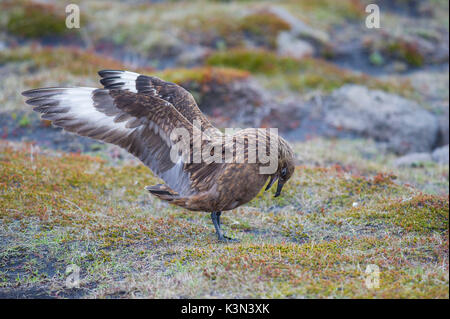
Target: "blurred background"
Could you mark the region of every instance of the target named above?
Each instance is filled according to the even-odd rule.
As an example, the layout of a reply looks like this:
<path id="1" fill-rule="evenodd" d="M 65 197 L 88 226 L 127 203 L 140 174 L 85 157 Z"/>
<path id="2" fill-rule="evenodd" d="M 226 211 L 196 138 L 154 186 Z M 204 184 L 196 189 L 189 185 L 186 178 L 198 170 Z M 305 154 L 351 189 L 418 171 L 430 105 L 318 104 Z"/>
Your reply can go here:
<path id="1" fill-rule="evenodd" d="M 282 135 L 294 143 L 300 163 L 352 165 L 357 161 L 374 160 L 382 167 L 394 170 L 405 168 L 405 180 L 433 193 L 448 193 L 449 93 L 449 31 L 448 0 L 417 1 L 413 0 L 375 1 L 358 0 L 278 1 L 164 1 L 117 0 L 113 1 L 1 0 L 0 8 L 0 138 L 6 140 L 31 142 L 40 147 L 69 151 L 112 155 L 120 158 L 124 155 L 116 149 L 91 140 L 64 133 L 39 118 L 24 102 L 20 92 L 32 88 L 50 86 L 99 86 L 97 71 L 103 69 L 124 69 L 158 76 L 166 80 L 175 82 L 192 92 L 200 107 L 218 127 L 277 127 Z M 66 5 L 76 3 L 80 9 L 80 28 L 66 28 Z M 376 3 L 380 10 L 380 28 L 366 28 L 366 5 Z M 423 170 L 419 178 L 410 171 L 412 167 Z"/>

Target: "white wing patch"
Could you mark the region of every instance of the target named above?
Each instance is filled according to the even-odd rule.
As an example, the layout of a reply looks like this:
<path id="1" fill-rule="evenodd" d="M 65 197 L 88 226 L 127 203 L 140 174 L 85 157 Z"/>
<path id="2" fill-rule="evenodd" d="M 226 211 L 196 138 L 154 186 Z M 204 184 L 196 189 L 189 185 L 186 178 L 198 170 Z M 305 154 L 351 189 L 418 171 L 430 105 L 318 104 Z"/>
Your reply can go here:
<path id="1" fill-rule="evenodd" d="M 137 93 L 136 84 L 136 80 L 140 75 L 140 74 L 128 71 L 123 71 L 106 70 L 98 73 L 103 77 L 100 81 L 106 88 L 111 89 L 115 89 L 128 90 L 134 93 Z"/>
<path id="2" fill-rule="evenodd" d="M 120 131 L 121 134 L 126 135 L 130 134 L 133 130 L 126 127 L 126 122 L 114 122 L 114 117 L 107 116 L 103 113 L 97 110 L 94 106 L 92 95 L 96 88 L 81 88 L 72 88 L 58 89 L 62 91 L 50 97 L 50 99 L 54 99 L 59 101 L 58 106 L 49 106 L 52 108 L 48 113 L 44 113 L 42 118 L 54 121 L 57 126 L 59 122 L 66 121 L 65 125 L 68 125 L 70 131 L 70 124 L 80 123 L 81 131 L 85 128 L 87 129 L 86 133 L 90 131 L 86 128 L 96 129 L 103 128 L 109 132 L 113 130 Z M 68 111 L 63 113 L 54 113 L 64 109 L 68 109 Z"/>
<path id="3" fill-rule="evenodd" d="M 109 115 L 96 108 L 94 98 L 95 91 L 104 89 L 80 87 L 77 88 L 46 88 L 27 91 L 22 94 L 28 97 L 27 103 L 34 106 L 35 111 L 42 113 L 42 118 L 52 121 L 56 125 L 62 127 L 66 130 L 87 137 L 118 145 L 129 151 L 134 139 L 140 139 L 141 134 L 148 127 L 162 143 L 156 141 L 151 148 L 143 139 L 138 142 L 143 146 L 137 154 L 133 153 L 157 175 L 161 178 L 174 190 L 180 194 L 186 194 L 190 192 L 190 177 L 188 172 L 184 171 L 184 163 L 181 155 L 174 165 L 165 161 L 161 162 L 157 159 L 168 157 L 172 143 L 167 134 L 155 123 L 151 121 L 143 121 L 140 125 L 128 127 L 128 123 L 137 120 L 133 117 L 123 121 L 115 121 L 114 108 Z M 129 79 L 133 76 L 133 72 L 127 72 Z M 128 137 L 133 138 L 124 144 L 123 143 Z"/>

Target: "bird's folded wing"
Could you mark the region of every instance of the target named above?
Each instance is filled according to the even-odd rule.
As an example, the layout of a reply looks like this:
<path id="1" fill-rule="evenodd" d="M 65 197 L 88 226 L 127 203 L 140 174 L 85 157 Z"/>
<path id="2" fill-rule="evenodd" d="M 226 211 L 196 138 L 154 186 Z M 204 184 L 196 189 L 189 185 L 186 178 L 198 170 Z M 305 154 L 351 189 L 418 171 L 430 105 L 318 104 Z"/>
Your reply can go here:
<path id="1" fill-rule="evenodd" d="M 106 89 L 117 89 L 128 90 L 132 92 L 145 94 L 151 96 L 157 97 L 170 103 L 191 123 L 195 125 L 197 120 L 201 125 L 202 131 L 209 129 L 215 131 L 220 135 L 220 131 L 215 128 L 201 111 L 197 105 L 195 100 L 191 93 L 175 83 L 167 82 L 153 76 L 148 76 L 128 71 L 112 70 L 103 70 L 98 73 L 102 78 L 100 81 Z"/>
<path id="2" fill-rule="evenodd" d="M 23 92 L 24 96 L 28 97 L 27 103 L 34 106 L 34 110 L 43 114 L 41 118 L 49 120 L 54 124 L 74 133 L 117 145 L 123 148 L 137 157 L 174 190 L 184 197 L 197 191 L 192 188 L 191 176 L 195 171 L 192 166 L 186 165 L 186 161 L 181 154 L 174 158 L 170 156 L 171 148 L 180 141 L 172 141 L 170 137 L 171 132 L 177 128 L 184 128 L 190 135 L 189 144 L 193 144 L 192 124 L 167 101 L 151 95 L 137 94 L 127 90 L 84 88 L 44 88 Z"/>

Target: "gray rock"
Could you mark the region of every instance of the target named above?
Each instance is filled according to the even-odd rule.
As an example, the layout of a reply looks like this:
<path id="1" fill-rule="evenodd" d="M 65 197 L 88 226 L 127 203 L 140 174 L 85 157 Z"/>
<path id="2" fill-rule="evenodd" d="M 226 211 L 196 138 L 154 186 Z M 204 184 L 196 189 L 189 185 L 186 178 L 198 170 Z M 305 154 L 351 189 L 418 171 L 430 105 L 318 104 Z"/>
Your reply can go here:
<path id="1" fill-rule="evenodd" d="M 442 147 L 441 147 L 434 150 L 432 154 L 432 159 L 436 162 L 440 164 L 449 164 L 449 145 L 447 145 Z"/>
<path id="2" fill-rule="evenodd" d="M 196 83 L 185 82 L 181 85 L 193 93 L 197 101 L 202 112 L 209 116 L 215 126 L 222 128 L 268 127 L 273 128 L 277 128 L 280 132 L 285 133 L 297 129 L 306 117 L 310 118 L 308 112 L 313 108 L 303 100 L 301 96 L 294 95 L 294 96 L 275 95 L 262 86 L 256 81 L 250 78 L 223 83 L 209 82 L 207 90 L 199 91 Z M 302 128 L 302 137 L 313 131 L 308 124 L 313 121 L 304 121 Z M 323 114 L 319 114 L 321 120 Z"/>
<path id="3" fill-rule="evenodd" d="M 211 118 L 214 124 L 219 127 L 260 127 L 261 120 L 269 110 L 272 100 L 270 96 L 257 82 L 250 79 L 232 81 L 228 83 L 218 83 L 212 82 L 208 84 L 208 89 L 198 92 L 198 88 L 194 82 L 192 87 L 190 83 L 183 83 L 183 86 L 194 94 L 201 110 Z M 196 92 L 200 93 L 196 96 Z"/>
<path id="4" fill-rule="evenodd" d="M 426 103 L 434 115 L 438 118 L 440 130 L 438 146 L 441 146 L 449 144 L 449 92 L 448 88 L 449 86 L 449 69 L 447 64 L 446 66 L 440 67 L 439 70 L 430 70 L 425 69 L 416 71 L 405 76 L 413 86 L 416 92 L 423 96 Z"/>
<path id="5" fill-rule="evenodd" d="M 400 167 L 418 167 L 423 166 L 423 164 L 428 162 L 432 162 L 432 157 L 430 153 L 411 153 L 406 155 L 405 155 L 396 159 L 394 163 L 395 166 Z"/>
<path id="6" fill-rule="evenodd" d="M 439 138 L 439 143 L 440 145 L 444 145 L 449 144 L 449 107 L 447 103 L 442 109 L 442 111 L 438 116 L 440 133 Z"/>
<path id="7" fill-rule="evenodd" d="M 309 43 L 303 40 L 293 37 L 290 32 L 281 32 L 277 38 L 277 50 L 279 55 L 292 57 L 298 59 L 308 56 L 313 56 L 315 52 L 314 47 Z"/>
<path id="8" fill-rule="evenodd" d="M 346 85 L 333 92 L 326 102 L 326 109 L 325 122 L 339 131 L 349 132 L 361 137 L 368 137 L 380 142 L 385 143 L 388 150 L 401 154 L 416 152 L 430 152 L 437 141 L 439 128 L 438 120 L 434 115 L 420 107 L 416 102 L 408 100 L 399 96 L 376 90 L 370 90 L 364 86 L 354 85 Z"/>
<path id="9" fill-rule="evenodd" d="M 269 9 L 270 12 L 276 15 L 288 23 L 291 27 L 291 31 L 293 36 L 313 39 L 320 43 L 329 43 L 329 38 L 328 34 L 320 30 L 311 27 L 299 19 L 293 16 L 290 12 L 283 8 L 278 6 L 271 6 Z"/>
<path id="10" fill-rule="evenodd" d="M 209 48 L 201 46 L 187 46 L 179 56 L 178 55 L 177 62 L 180 64 L 184 66 L 191 66 L 195 65 L 202 64 L 207 55 L 212 51 Z"/>

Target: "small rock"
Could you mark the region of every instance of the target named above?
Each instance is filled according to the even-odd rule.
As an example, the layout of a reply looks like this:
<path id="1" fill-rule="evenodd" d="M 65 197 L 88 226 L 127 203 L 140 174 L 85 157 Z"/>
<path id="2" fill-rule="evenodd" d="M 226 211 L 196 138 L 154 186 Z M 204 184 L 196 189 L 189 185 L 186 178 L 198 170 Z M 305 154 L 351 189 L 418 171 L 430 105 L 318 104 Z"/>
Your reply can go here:
<path id="1" fill-rule="evenodd" d="M 286 99 L 283 101 L 277 101 L 271 100 L 267 105 L 266 111 L 261 120 L 260 126 L 265 127 L 276 128 L 283 133 L 291 131 L 297 129 L 301 125 L 303 120 L 306 116 L 305 107 L 306 106 L 305 102 L 300 99 Z"/>
<path id="2" fill-rule="evenodd" d="M 438 115 L 439 125 L 440 130 L 439 143 L 440 145 L 444 145 L 449 144 L 449 108 L 448 104 L 442 108 L 442 112 Z"/>
<path id="3" fill-rule="evenodd" d="M 432 157 L 430 153 L 411 153 L 404 156 L 400 157 L 395 160 L 394 165 L 397 167 L 422 167 L 426 162 L 430 162 L 432 161 Z"/>
<path id="4" fill-rule="evenodd" d="M 405 154 L 413 152 L 430 152 L 437 141 L 439 129 L 438 119 L 431 113 L 422 108 L 415 102 L 396 95 L 377 90 L 371 90 L 361 85 L 346 85 L 332 92 L 330 97 L 326 99 L 326 109 L 325 122 L 332 127 L 341 132 L 347 132 L 362 137 L 368 137 L 385 144 L 388 149 L 399 154 Z"/>
<path id="5" fill-rule="evenodd" d="M 441 147 L 434 150 L 431 156 L 432 156 L 433 161 L 434 161 L 440 164 L 449 164 L 449 145 L 448 145 Z"/>
<path id="6" fill-rule="evenodd" d="M 193 46 L 191 47 L 187 47 L 189 48 L 183 50 L 183 52 L 179 55 L 177 60 L 179 64 L 186 66 L 190 66 L 199 64 L 203 63 L 203 61 L 208 54 L 211 50 L 209 48 L 201 46 Z"/>
<path id="7" fill-rule="evenodd" d="M 406 63 L 399 61 L 395 61 L 389 65 L 388 66 L 386 69 L 387 70 L 391 69 L 398 73 L 400 73 L 404 72 L 408 70 L 408 66 Z"/>
<path id="8" fill-rule="evenodd" d="M 439 71 L 435 70 L 421 70 L 410 73 L 407 76 L 415 90 L 421 95 L 424 96 L 426 102 L 431 108 L 432 113 L 438 118 L 440 131 L 437 146 L 443 146 L 449 144 L 449 104 L 448 99 L 449 75 L 449 70 L 448 65 L 439 69 Z"/>
<path id="9" fill-rule="evenodd" d="M 198 99 L 200 109 L 207 115 L 212 117 L 213 124 L 219 127 L 260 127 L 260 122 L 265 113 L 267 112 L 266 107 L 272 103 L 269 95 L 256 81 L 248 80 L 240 80 L 227 83 L 218 83 L 210 82 L 208 86 L 208 90 L 201 93 L 201 98 Z M 185 88 L 193 92 L 197 89 L 194 85 L 190 87 L 191 83 L 182 83 Z"/>
<path id="10" fill-rule="evenodd" d="M 288 23 L 291 27 L 291 33 L 295 36 L 313 39 L 318 42 L 323 44 L 329 42 L 329 38 L 328 34 L 320 30 L 312 28 L 305 23 L 299 19 L 293 16 L 290 12 L 283 8 L 278 6 L 273 6 L 268 10 L 272 13 L 276 15 Z"/>
<path id="11" fill-rule="evenodd" d="M 314 47 L 309 43 L 303 40 L 297 39 L 289 32 L 281 32 L 277 38 L 277 42 L 278 54 L 283 56 L 287 56 L 298 59 L 305 57 L 313 56 L 315 52 Z"/>

